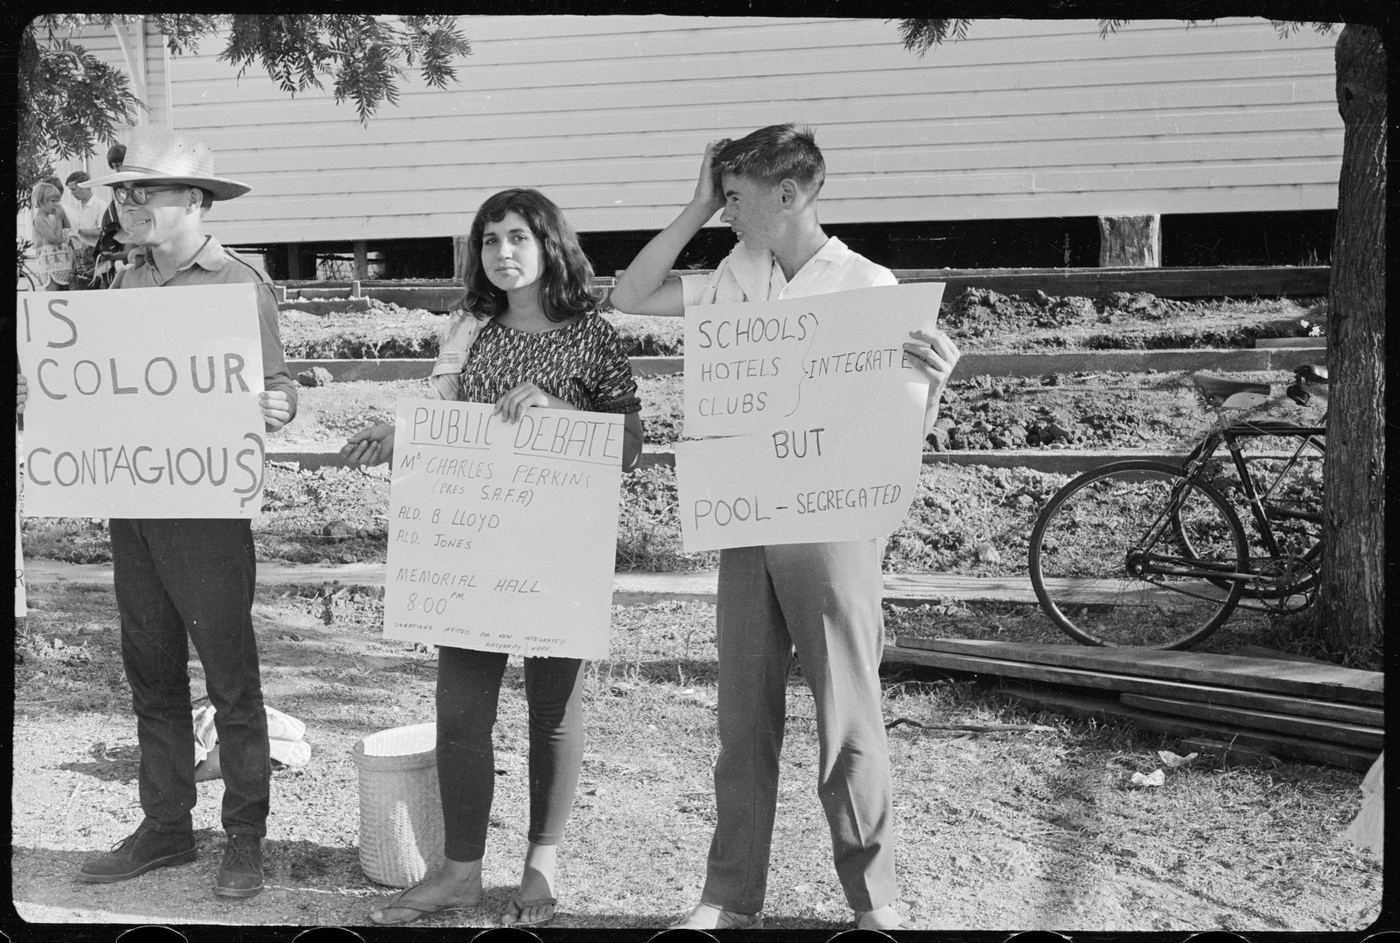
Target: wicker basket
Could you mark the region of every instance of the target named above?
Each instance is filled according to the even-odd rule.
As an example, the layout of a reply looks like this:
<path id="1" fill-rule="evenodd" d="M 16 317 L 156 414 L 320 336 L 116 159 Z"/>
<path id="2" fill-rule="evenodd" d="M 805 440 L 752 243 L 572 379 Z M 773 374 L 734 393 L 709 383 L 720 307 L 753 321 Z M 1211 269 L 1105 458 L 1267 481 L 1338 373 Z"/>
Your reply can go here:
<path id="1" fill-rule="evenodd" d="M 359 774 L 360 815 L 359 830 L 359 856 L 364 873 L 375 882 L 392 887 L 407 887 L 419 882 L 443 865 L 443 823 L 435 755 L 435 723 L 429 723 L 378 731 L 355 744 L 351 753 Z"/>

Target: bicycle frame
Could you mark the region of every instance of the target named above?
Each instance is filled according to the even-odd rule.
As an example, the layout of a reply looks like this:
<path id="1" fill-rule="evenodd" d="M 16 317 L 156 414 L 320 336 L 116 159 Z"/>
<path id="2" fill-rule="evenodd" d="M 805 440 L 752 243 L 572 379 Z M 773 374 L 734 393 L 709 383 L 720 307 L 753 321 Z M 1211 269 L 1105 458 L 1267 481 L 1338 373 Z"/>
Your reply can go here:
<path id="1" fill-rule="evenodd" d="M 1194 477 L 1223 444 L 1229 453 L 1247 505 L 1259 536 L 1270 557 L 1277 557 L 1282 552 L 1271 522 L 1275 520 L 1297 520 L 1321 524 L 1322 514 L 1270 502 L 1273 493 L 1303 458 L 1310 447 L 1320 454 L 1325 452 L 1326 425 L 1307 426 L 1278 422 L 1244 422 L 1230 423 L 1222 421 L 1206 438 L 1192 460 L 1187 462 L 1185 470 L 1189 477 Z M 1301 441 L 1265 493 L 1260 494 L 1249 468 L 1250 458 L 1244 454 L 1242 444 L 1245 440 L 1265 436 L 1298 437 Z M 1308 558 L 1315 556 L 1320 545 L 1310 549 Z"/>

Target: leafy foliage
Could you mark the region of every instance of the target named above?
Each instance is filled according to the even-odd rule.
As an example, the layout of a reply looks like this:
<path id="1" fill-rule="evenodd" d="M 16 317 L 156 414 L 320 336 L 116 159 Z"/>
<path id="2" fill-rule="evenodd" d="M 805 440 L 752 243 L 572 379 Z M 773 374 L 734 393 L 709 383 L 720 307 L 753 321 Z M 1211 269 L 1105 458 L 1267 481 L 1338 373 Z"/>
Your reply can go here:
<path id="1" fill-rule="evenodd" d="M 923 55 L 933 47 L 949 39 L 961 40 L 966 38 L 971 19 L 907 18 L 899 21 L 899 28 L 905 49 Z M 1104 38 L 1116 32 L 1131 21 L 1126 19 L 1100 19 L 1098 23 L 1100 37 Z M 1297 32 L 1305 25 L 1299 22 L 1270 20 L 1271 24 L 1278 33 L 1281 39 L 1285 39 Z M 1333 32 L 1335 24 L 1324 22 L 1313 22 L 1305 24 L 1321 35 Z M 1197 24 L 1198 20 L 1185 20 L 1185 25 L 1188 29 Z"/>
<path id="2" fill-rule="evenodd" d="M 112 142 L 114 124 L 134 122 L 142 104 L 131 92 L 125 75 L 57 33 L 75 17 L 49 16 L 32 21 L 21 34 L 17 66 L 19 110 L 16 177 L 17 199 L 22 206 L 27 203 L 30 188 L 40 178 L 52 172 L 52 161 L 90 152 L 100 143 Z"/>
<path id="3" fill-rule="evenodd" d="M 404 16 L 400 25 L 369 15 L 236 15 L 229 17 L 229 44 L 219 58 L 240 67 L 240 77 L 257 61 L 280 88 L 290 94 L 322 86 L 320 75 L 329 74 L 334 78 L 333 91 L 337 103 L 354 100 L 362 124 L 372 116 L 381 102 L 397 104 L 401 60 L 410 67 L 418 63 L 424 83 L 439 89 L 457 77 L 451 59 L 470 54 L 470 44 L 457 32 L 453 16 Z"/>
<path id="4" fill-rule="evenodd" d="M 921 56 L 934 46 L 940 45 L 947 39 L 960 40 L 965 39 L 971 19 L 928 19 L 908 18 L 900 21 L 899 27 L 904 46 L 908 51 L 917 51 Z"/>
<path id="5" fill-rule="evenodd" d="M 224 15 L 160 14 L 149 17 L 165 36 L 173 54 L 197 50 L 199 41 L 211 33 L 226 31 L 229 41 L 218 58 L 239 67 L 240 77 L 256 63 L 288 95 L 323 87 L 322 76 L 332 77 L 335 102 L 354 101 L 360 121 L 366 123 L 382 103 L 396 104 L 404 67 L 418 69 L 425 84 L 438 89 L 457 78 L 453 60 L 470 54 L 470 46 L 450 16 L 406 16 L 392 20 L 368 15 Z M 21 36 L 18 69 L 20 119 L 16 192 L 23 201 L 32 183 L 51 170 L 52 161 L 94 151 L 97 144 L 114 141 L 114 126 L 133 123 L 143 105 L 133 94 L 124 73 L 105 64 L 72 40 L 73 32 L 93 24 L 109 28 L 138 20 L 135 16 L 58 14 L 38 17 L 26 26 Z"/>

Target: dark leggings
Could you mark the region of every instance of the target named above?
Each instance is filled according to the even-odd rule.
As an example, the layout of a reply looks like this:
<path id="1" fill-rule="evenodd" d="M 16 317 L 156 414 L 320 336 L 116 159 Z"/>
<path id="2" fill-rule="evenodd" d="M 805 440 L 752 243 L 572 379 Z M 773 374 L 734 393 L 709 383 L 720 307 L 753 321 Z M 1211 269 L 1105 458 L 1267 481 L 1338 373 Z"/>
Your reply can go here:
<path id="1" fill-rule="evenodd" d="M 463 863 L 483 858 L 495 781 L 495 768 L 492 735 L 507 654 L 441 646 L 439 650 L 436 753 L 445 835 L 444 849 L 446 858 Z M 524 673 L 529 715 L 529 781 L 530 817 L 528 841 L 550 846 L 559 842 L 572 807 L 584 748 L 582 713 L 582 659 L 526 657 Z"/>

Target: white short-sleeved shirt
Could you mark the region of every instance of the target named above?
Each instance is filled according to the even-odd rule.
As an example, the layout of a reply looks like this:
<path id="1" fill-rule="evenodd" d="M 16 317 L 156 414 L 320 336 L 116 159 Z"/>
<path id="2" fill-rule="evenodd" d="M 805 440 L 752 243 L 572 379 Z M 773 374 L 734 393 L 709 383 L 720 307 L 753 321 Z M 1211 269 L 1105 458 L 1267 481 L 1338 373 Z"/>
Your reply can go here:
<path id="1" fill-rule="evenodd" d="M 92 229 L 101 230 L 103 217 L 108 206 L 108 202 L 93 194 L 85 204 L 78 204 L 78 211 L 76 215 L 70 213 L 70 218 L 76 221 L 75 232 L 84 229 Z M 97 237 L 90 237 L 82 236 L 83 242 L 90 247 L 95 247 L 98 241 Z"/>
<path id="2" fill-rule="evenodd" d="M 712 274 L 680 276 L 685 307 L 703 304 L 774 300 L 809 296 L 864 288 L 899 284 L 891 271 L 852 251 L 836 237 L 830 237 L 818 252 L 788 282 L 770 251 L 766 250 L 761 254 L 748 251 L 741 242 Z"/>

